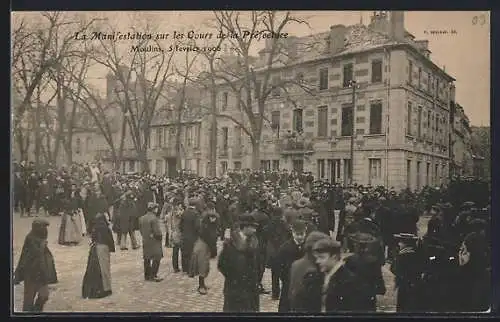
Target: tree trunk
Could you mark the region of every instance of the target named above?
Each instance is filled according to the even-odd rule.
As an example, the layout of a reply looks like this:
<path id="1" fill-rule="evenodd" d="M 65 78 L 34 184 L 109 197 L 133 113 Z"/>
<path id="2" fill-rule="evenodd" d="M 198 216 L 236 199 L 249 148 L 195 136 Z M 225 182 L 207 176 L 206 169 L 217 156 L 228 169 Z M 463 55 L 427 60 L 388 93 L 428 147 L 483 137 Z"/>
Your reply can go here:
<path id="1" fill-rule="evenodd" d="M 150 169 L 149 170 L 149 165 L 147 159 L 147 150 L 142 148 L 138 155 L 140 164 L 141 166 L 141 172 L 147 171 L 147 173 Z"/>
<path id="2" fill-rule="evenodd" d="M 126 136 L 127 132 L 126 131 L 127 122 L 125 118 L 122 119 L 121 134 L 118 154 L 117 156 L 115 152 L 113 155 L 114 161 L 114 167 L 117 172 L 120 168 L 122 163 L 123 157 L 123 153 Z"/>
<path id="3" fill-rule="evenodd" d="M 257 170 L 260 168 L 260 141 L 253 141 L 252 139 L 252 169 Z"/>

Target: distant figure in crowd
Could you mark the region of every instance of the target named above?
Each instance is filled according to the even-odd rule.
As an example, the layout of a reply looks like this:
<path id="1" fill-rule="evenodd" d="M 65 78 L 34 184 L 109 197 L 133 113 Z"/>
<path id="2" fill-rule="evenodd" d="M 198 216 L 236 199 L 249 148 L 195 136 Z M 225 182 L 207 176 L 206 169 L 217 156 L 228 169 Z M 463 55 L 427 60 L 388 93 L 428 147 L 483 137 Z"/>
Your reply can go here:
<path id="1" fill-rule="evenodd" d="M 110 253 L 115 251 L 115 246 L 112 233 L 106 217 L 101 213 L 95 217 L 91 233 L 91 245 L 88 258 L 86 271 L 83 279 L 82 288 L 82 298 L 102 298 L 112 294 L 111 281 L 111 272 Z"/>
<path id="2" fill-rule="evenodd" d="M 57 273 L 55 267 L 54 259 L 47 245 L 48 231 L 47 227 L 49 224 L 45 219 L 35 219 L 32 223 L 32 228 L 25 238 L 20 258 L 14 274 L 14 284 L 18 284 L 24 282 L 23 312 L 42 312 L 45 304 L 49 297 L 49 290 L 48 285 L 57 283 Z"/>
<path id="3" fill-rule="evenodd" d="M 139 218 L 139 229 L 142 236 L 143 244 L 144 275 L 146 281 L 160 282 L 164 279 L 158 277 L 160 262 L 163 256 L 162 241 L 163 238 L 158 216 L 159 216 L 159 205 L 150 201 L 147 205 L 147 210 L 146 214 Z"/>
<path id="4" fill-rule="evenodd" d="M 193 198 L 188 199 L 188 205 L 181 218 L 180 223 L 180 228 L 182 240 L 181 246 L 182 248 L 181 254 L 182 260 L 182 268 L 184 273 L 189 274 L 189 265 L 194 245 L 198 237 L 198 232 L 200 220 L 200 215 L 198 209 L 197 211 L 198 200 Z"/>
<path id="5" fill-rule="evenodd" d="M 167 247 L 172 247 L 172 265 L 175 273 L 180 272 L 179 265 L 179 257 L 181 249 L 181 243 L 182 239 L 180 227 L 181 218 L 185 210 L 182 201 L 176 198 L 172 201 L 173 206 L 172 210 L 166 214 L 166 221 L 165 219 L 166 229 L 169 237 Z M 181 265 L 185 263 L 181 261 Z"/>
<path id="6" fill-rule="evenodd" d="M 218 260 L 218 268 L 224 277 L 224 301 L 223 312 L 258 312 L 260 305 L 258 282 L 258 241 L 255 235 L 258 223 L 254 217 L 248 213 L 245 213 L 239 217 L 239 229 L 232 230 L 229 240 L 226 240 Z"/>

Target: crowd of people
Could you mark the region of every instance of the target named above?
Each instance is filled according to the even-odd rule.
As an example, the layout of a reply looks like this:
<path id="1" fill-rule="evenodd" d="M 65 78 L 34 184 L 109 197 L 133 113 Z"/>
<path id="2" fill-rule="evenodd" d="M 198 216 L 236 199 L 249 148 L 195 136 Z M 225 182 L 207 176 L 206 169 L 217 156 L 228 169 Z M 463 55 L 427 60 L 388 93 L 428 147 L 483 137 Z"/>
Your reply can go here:
<path id="1" fill-rule="evenodd" d="M 57 282 L 54 260 L 47 246 L 47 222 L 42 216 L 60 215 L 59 244 L 77 245 L 88 236 L 91 242 L 87 266 L 82 285 L 82 298 L 102 298 L 112 294 L 110 258 L 112 252 L 130 250 L 142 247 L 144 263 L 144 280 L 161 283 L 160 266 L 165 247 L 172 248 L 170 263 L 175 273 L 197 277 L 197 292 L 202 295 L 210 294 L 204 281 L 210 272 L 211 259 L 216 258 L 217 269 L 224 277 L 224 312 L 259 312 L 259 296 L 270 293 L 273 300 L 279 301 L 279 312 L 374 312 L 377 307 L 377 295 L 385 295 L 386 287 L 382 274 L 382 267 L 387 264 L 395 277 L 398 312 L 455 312 L 487 310 L 490 304 L 490 213 L 487 186 L 477 181 L 456 181 L 445 187 L 426 187 L 417 193 L 406 190 L 398 192 L 389 188 L 354 185 L 346 187 L 316 180 L 310 173 L 244 170 L 230 172 L 219 178 L 200 177 L 182 171 L 174 179 L 147 173 L 131 174 L 104 171 L 96 164 L 36 172 L 31 166 L 25 164 L 15 166 L 14 205 L 23 216 L 35 216 L 32 230 L 27 236 L 15 274 L 15 283 L 25 281 L 24 311 L 41 311 L 48 296 L 46 285 Z M 430 217 L 426 232 L 420 235 L 416 224 L 423 215 Z M 262 280 L 266 269 L 270 269 L 272 284 L 270 292 L 263 287 Z M 217 247 L 218 240 L 222 241 L 222 248 Z"/>

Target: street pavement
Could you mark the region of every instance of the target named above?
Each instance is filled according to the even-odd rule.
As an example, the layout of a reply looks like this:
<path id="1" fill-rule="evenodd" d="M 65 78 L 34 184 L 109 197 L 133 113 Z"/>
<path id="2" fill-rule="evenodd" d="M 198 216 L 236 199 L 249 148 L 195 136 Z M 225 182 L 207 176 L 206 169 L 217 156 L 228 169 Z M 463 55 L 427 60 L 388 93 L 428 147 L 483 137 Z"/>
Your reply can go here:
<path id="1" fill-rule="evenodd" d="M 210 262 L 210 273 L 206 281 L 209 288 L 208 295 L 201 295 L 197 293 L 197 278 L 191 278 L 181 273 L 174 273 L 171 264 L 171 249 L 166 249 L 160 268 L 159 275 L 165 279 L 158 283 L 145 282 L 143 276 L 142 249 L 122 251 L 118 247 L 115 253 L 111 253 L 112 296 L 102 299 L 81 299 L 81 293 L 82 281 L 86 268 L 89 246 L 87 237 L 79 246 L 62 246 L 57 243 L 60 217 L 47 217 L 50 223 L 49 230 L 49 247 L 54 256 L 59 282 L 51 287 L 50 297 L 45 307 L 45 312 L 221 312 L 223 307 L 223 276 L 218 272 L 215 259 Z M 17 265 L 25 236 L 29 232 L 33 218 L 20 217 L 16 212 L 13 219 L 13 266 Z M 395 304 L 394 277 L 386 264 L 382 269 L 387 290 L 386 295 L 378 297 L 378 311 L 387 312 L 395 312 Z M 273 301 L 270 295 L 260 295 L 260 312 L 277 312 L 278 301 Z M 22 308 L 23 284 L 14 286 L 14 312 L 20 312 Z M 271 290 L 271 277 L 270 270 L 266 270 L 263 282 L 264 286 L 267 290 Z"/>

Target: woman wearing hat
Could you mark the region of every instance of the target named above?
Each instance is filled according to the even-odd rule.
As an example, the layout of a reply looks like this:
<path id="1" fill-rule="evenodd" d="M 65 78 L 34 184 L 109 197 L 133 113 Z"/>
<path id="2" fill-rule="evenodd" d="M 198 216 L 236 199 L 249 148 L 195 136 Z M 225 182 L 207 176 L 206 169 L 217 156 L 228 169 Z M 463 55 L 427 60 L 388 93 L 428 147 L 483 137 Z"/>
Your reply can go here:
<path id="1" fill-rule="evenodd" d="M 258 312 L 260 307 L 258 283 L 259 283 L 258 250 L 258 241 L 255 235 L 257 227 L 257 221 L 248 212 L 239 217 L 239 229 L 234 229 L 231 233 L 230 238 L 224 242 L 224 245 L 218 260 L 218 269 L 224 277 L 224 312 Z"/>

